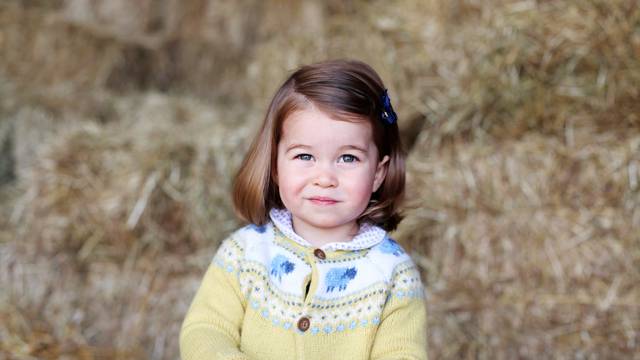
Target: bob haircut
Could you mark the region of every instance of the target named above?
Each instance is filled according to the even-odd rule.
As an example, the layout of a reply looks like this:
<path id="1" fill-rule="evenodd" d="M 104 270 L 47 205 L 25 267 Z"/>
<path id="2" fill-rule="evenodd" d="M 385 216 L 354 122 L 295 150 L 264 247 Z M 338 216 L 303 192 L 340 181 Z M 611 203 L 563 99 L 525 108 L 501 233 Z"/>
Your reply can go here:
<path id="1" fill-rule="evenodd" d="M 402 219 L 399 208 L 404 196 L 405 180 L 405 153 L 402 147 L 397 122 L 389 124 L 380 119 L 383 109 L 382 98 L 385 88 L 381 79 L 371 67 L 363 62 L 352 60 L 334 60 L 303 66 L 295 71 L 281 86 L 272 99 L 262 125 L 240 167 L 233 184 L 233 202 L 237 215 L 248 222 L 259 225 L 266 223 L 269 211 L 273 208 L 284 208 L 274 174 L 277 169 L 277 147 L 281 137 L 283 123 L 291 113 L 310 107 L 310 103 L 336 120 L 347 121 L 367 121 L 371 124 L 374 141 L 379 153 L 379 161 L 388 155 L 389 159 L 386 177 L 378 190 L 374 192 L 366 209 L 358 219 L 358 223 L 369 222 L 379 226 L 388 231 L 394 230 Z"/>

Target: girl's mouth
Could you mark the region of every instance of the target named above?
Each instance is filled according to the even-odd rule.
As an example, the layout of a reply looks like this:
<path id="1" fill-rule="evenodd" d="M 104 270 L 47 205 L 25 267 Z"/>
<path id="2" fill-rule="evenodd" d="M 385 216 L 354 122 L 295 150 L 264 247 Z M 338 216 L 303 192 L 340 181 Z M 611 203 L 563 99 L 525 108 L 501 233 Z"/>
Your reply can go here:
<path id="1" fill-rule="evenodd" d="M 338 203 L 338 201 L 334 199 L 326 197 L 313 197 L 308 199 L 314 204 L 321 205 L 332 205 Z"/>

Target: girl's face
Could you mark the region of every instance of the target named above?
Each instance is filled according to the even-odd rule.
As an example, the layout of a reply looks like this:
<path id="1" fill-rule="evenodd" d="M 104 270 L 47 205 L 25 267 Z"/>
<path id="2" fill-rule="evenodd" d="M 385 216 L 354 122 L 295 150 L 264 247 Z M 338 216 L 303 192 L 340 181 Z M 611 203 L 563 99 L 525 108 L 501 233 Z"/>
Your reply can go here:
<path id="1" fill-rule="evenodd" d="M 313 106 L 309 108 L 295 112 L 287 117 L 283 124 L 282 137 L 278 145 L 276 180 L 279 188 L 279 194 L 285 206 L 292 214 L 294 229 L 301 235 L 303 230 L 329 234 L 344 233 L 355 233 L 357 229 L 357 219 L 366 208 L 371 196 L 381 185 L 386 175 L 389 156 L 378 162 L 378 150 L 373 140 L 371 126 L 368 121 L 354 122 L 335 120 Z"/>

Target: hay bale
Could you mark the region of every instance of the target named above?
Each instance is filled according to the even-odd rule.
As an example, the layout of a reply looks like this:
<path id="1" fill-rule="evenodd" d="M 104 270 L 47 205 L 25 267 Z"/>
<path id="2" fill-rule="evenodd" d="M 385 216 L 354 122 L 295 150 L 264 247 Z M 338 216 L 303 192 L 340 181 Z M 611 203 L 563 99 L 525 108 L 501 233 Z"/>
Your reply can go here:
<path id="1" fill-rule="evenodd" d="M 408 165 L 409 176 L 408 197 L 416 200 L 411 204 L 414 209 L 402 224 L 397 236 L 414 250 L 414 256 L 425 271 L 430 319 L 429 327 L 430 355 L 439 358 L 495 357 L 499 358 L 564 357 L 596 356 L 601 357 L 629 358 L 639 349 L 640 293 L 635 285 L 640 279 L 640 252 L 637 246 L 640 223 L 640 131 L 600 133 L 596 124 L 591 127 L 575 129 L 575 141 L 569 146 L 560 139 L 532 133 L 517 140 L 466 143 L 458 141 L 426 156 L 426 142 L 414 150 Z"/>
<path id="2" fill-rule="evenodd" d="M 123 37 L 138 38 L 144 36 L 148 36 L 172 26 L 165 23 L 168 13 L 177 10 L 175 4 L 169 1 L 163 0 L 159 1 L 147 0 L 133 2 L 120 0 L 116 0 L 107 2 L 98 2 L 87 0 L 67 0 L 61 12 L 68 19 L 79 23 L 100 25 Z"/>
<path id="3" fill-rule="evenodd" d="M 135 100 L 124 100 L 115 106 L 123 116 L 122 121 L 102 127 L 85 122 L 56 139 L 35 167 L 29 181 L 29 188 L 22 204 L 21 224 L 26 242 L 41 254 L 69 254 L 79 265 L 106 259 L 120 263 L 131 257 L 168 252 L 177 256 L 190 253 L 203 246 L 215 244 L 215 240 L 235 225 L 227 197 L 231 171 L 240 159 L 236 156 L 227 156 L 244 145 L 241 128 L 232 132 L 223 121 L 215 122 L 219 115 L 196 102 L 175 100 L 155 95 L 149 95 Z M 175 133 L 175 127 L 181 127 L 181 133 Z"/>
<path id="4" fill-rule="evenodd" d="M 486 137 L 515 138 L 531 130 L 561 136 L 568 127 L 579 126 L 585 123 L 596 124 L 602 132 L 611 127 L 631 129 L 640 125 L 639 91 L 636 84 L 640 82 L 640 38 L 637 29 L 640 24 L 640 7 L 635 1 L 596 1 L 536 2 L 532 1 L 508 2 L 501 6 L 484 3 L 476 11 L 478 16 L 464 15 L 465 23 L 449 22 L 446 16 L 436 23 L 440 29 L 425 44 L 431 56 L 433 70 L 438 77 L 423 93 L 432 127 L 427 136 L 436 148 L 443 139 L 461 136 L 468 139 Z"/>
<path id="5" fill-rule="evenodd" d="M 16 166 L 16 173 L 18 177 L 22 179 L 30 175 L 29 173 L 42 154 L 43 149 L 42 146 L 55 135 L 57 131 L 63 129 L 63 124 L 57 124 L 56 119 L 52 114 L 41 108 L 37 107 L 23 107 L 13 116 L 8 121 L 14 125 L 15 130 L 13 136 L 13 148 Z"/>
<path id="6" fill-rule="evenodd" d="M 209 99 L 226 95 L 236 96 L 238 88 L 235 84 L 244 71 L 244 59 L 257 37 L 255 31 L 256 13 L 238 10 L 244 6 L 257 6 L 254 0 L 250 0 L 230 6 L 222 3 L 197 0 L 177 3 L 172 1 L 146 1 L 133 3 L 124 1 L 105 2 L 67 1 L 63 8 L 55 11 L 49 6 L 41 5 L 28 6 L 14 1 L 0 4 L 0 42 L 3 46 L 3 56 L 0 60 L 0 72 L 22 84 L 36 84 L 40 87 L 65 86 L 71 89 L 111 89 L 119 92 L 152 89 L 164 91 L 187 89 Z M 218 30 L 212 31 L 212 24 Z"/>
<path id="7" fill-rule="evenodd" d="M 28 260 L 15 248 L 14 243 L 4 247 L 0 257 L 2 261 L 2 274 L 0 278 L 3 288 L 0 299 L 0 354 L 9 358 L 32 359 L 53 359 L 64 358 L 83 359 L 108 358 L 137 358 L 144 357 L 144 352 L 141 344 L 147 340 L 144 335 L 138 332 L 135 340 L 131 339 L 124 343 L 114 334 L 133 333 L 130 329 L 121 326 L 125 317 L 130 319 L 148 312 L 143 306 L 136 309 L 122 308 L 121 304 L 126 297 L 134 293 L 132 287 L 105 290 L 117 283 L 108 273 L 103 272 L 104 277 L 100 278 L 100 287 L 92 276 L 90 282 L 66 263 L 57 258 L 40 258 Z M 153 294 L 153 289 L 149 289 L 147 280 L 133 275 L 140 291 L 148 291 Z M 119 272 L 119 281 L 123 282 L 130 274 Z M 137 296 L 138 301 L 142 301 L 142 297 Z M 104 329 L 114 329 L 110 333 Z"/>
<path id="8" fill-rule="evenodd" d="M 113 99 L 113 110 L 118 120 L 104 124 L 85 120 L 69 127 L 44 147 L 44 152 L 24 181 L 27 189 L 10 209 L 15 222 L 5 238 L 2 231 L 0 285 L 5 290 L 0 298 L 0 315 L 9 319 L 0 326 L 0 348 L 14 356 L 54 358 L 64 356 L 93 358 L 101 356 L 175 358 L 180 322 L 190 302 L 190 296 L 197 288 L 202 268 L 206 266 L 219 241 L 238 225 L 232 213 L 228 197 L 232 170 L 236 167 L 248 143 L 250 127 L 241 122 L 246 115 L 238 111 L 216 111 L 195 100 L 149 94 L 142 96 Z M 73 113 L 63 113 L 63 117 L 74 117 Z"/>
<path id="9" fill-rule="evenodd" d="M 640 225 L 638 178 L 640 143 L 637 80 L 640 73 L 638 27 L 640 20 L 639 5 L 632 2 L 523 2 L 495 4 L 463 2 L 431 4 L 440 11 L 434 32 L 424 32 L 431 57 L 429 82 L 422 88 L 428 125 L 418 138 L 409 161 L 408 198 L 414 199 L 411 212 L 396 235 L 413 249 L 415 258 L 425 271 L 430 319 L 429 334 L 430 356 L 438 358 L 602 357 L 631 358 L 638 351 L 639 294 L 634 284 L 640 280 L 637 229 Z"/>
<path id="10" fill-rule="evenodd" d="M 56 20 L 55 13 L 48 8 L 39 6 L 29 7 L 20 2 L 11 1 L 0 3 L 0 39 L 3 49 L 3 55 L 0 59 L 0 73 L 12 80 L 22 84 L 36 84 L 41 87 L 54 85 L 61 86 L 74 84 L 86 88 L 102 84 L 116 59 L 121 45 L 111 39 L 105 38 L 96 38 L 73 27 Z"/>
<path id="11" fill-rule="evenodd" d="M 375 67 L 387 81 L 397 108 L 407 114 L 401 117 L 415 119 L 425 112 L 421 91 L 429 57 L 426 48 L 410 45 L 423 43 L 422 27 L 431 7 L 427 2 L 404 0 L 393 6 L 387 4 L 361 3 L 346 5 L 336 2 L 319 3 L 311 1 L 295 2 L 270 1 L 263 3 L 247 0 L 233 5 L 220 2 L 196 0 L 179 3 L 146 1 L 134 4 L 118 1 L 108 5 L 82 0 L 67 1 L 60 11 L 54 12 L 38 7 L 23 7 L 18 3 L 0 4 L 0 36 L 9 56 L 0 61 L 0 71 L 21 84 L 37 84 L 41 88 L 66 86 L 66 91 L 106 88 L 119 92 L 144 89 L 173 90 L 188 92 L 209 99 L 214 98 L 262 109 L 287 73 L 302 63 L 337 57 L 354 57 L 367 61 Z M 159 15 L 162 30 L 152 31 L 144 24 Z M 117 22 L 139 12 L 145 14 L 129 25 L 122 25 Z M 119 15 L 105 18 L 104 12 Z M 256 8 L 256 12 L 246 12 L 245 8 Z"/>

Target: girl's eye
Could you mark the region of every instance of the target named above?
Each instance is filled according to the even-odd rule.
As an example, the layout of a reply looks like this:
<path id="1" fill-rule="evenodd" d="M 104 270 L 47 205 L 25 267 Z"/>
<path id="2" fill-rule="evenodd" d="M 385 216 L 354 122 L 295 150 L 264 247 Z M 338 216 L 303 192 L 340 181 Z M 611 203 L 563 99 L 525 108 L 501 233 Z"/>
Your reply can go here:
<path id="1" fill-rule="evenodd" d="M 298 154 L 300 155 L 296 155 L 295 158 L 298 159 L 305 161 L 308 161 L 312 160 L 312 156 L 309 154 Z"/>
<path id="2" fill-rule="evenodd" d="M 357 162 L 359 159 L 355 156 L 349 154 L 345 154 L 340 157 L 341 162 L 350 163 Z"/>

